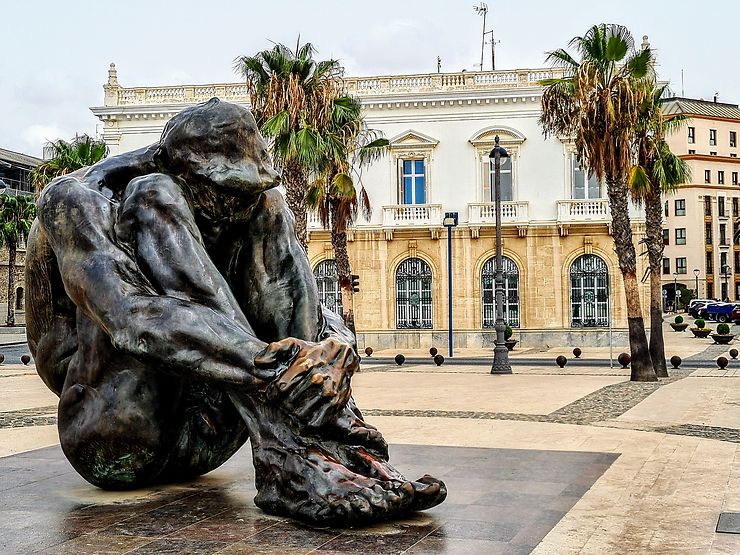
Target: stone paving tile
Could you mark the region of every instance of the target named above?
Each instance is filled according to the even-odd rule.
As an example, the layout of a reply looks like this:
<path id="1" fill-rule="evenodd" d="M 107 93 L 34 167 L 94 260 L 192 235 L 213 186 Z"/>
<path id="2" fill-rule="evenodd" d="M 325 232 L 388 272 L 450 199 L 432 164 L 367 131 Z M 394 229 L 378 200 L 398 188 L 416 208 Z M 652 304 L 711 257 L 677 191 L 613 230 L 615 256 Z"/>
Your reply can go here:
<path id="1" fill-rule="evenodd" d="M 0 493 L 0 553 L 89 554 L 95 553 L 126 554 L 192 553 L 304 555 L 308 553 L 369 555 L 411 553 L 529 553 L 619 456 L 608 453 L 404 445 L 390 445 L 392 461 L 409 474 L 416 477 L 431 468 L 448 467 L 449 498 L 441 505 L 403 520 L 350 530 L 318 528 L 261 513 L 253 504 L 254 477 L 249 448 L 245 447 L 222 467 L 200 480 L 182 486 L 155 488 L 127 498 L 127 494 L 100 493 L 74 473 L 57 446 L 0 459 L 0 477 L 10 477 L 24 470 L 35 476 L 35 480 L 18 483 Z"/>

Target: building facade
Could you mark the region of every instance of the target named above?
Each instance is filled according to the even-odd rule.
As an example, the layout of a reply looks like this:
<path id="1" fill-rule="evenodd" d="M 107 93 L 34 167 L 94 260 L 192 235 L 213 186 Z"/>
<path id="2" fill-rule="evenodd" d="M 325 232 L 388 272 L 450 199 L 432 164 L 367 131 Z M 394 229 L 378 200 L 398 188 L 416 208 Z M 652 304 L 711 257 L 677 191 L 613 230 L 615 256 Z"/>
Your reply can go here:
<path id="1" fill-rule="evenodd" d="M 701 298 L 740 300 L 740 164 L 738 142 L 740 131 L 740 110 L 737 105 L 685 98 L 669 98 L 664 101 L 664 112 L 669 115 L 680 114 L 687 118 L 680 128 L 666 138 L 672 150 L 688 163 L 692 175 L 691 180 L 665 199 L 664 251 L 663 268 L 664 298 L 670 302 L 673 297 L 673 287 L 690 289 Z"/>
<path id="2" fill-rule="evenodd" d="M 510 156 L 502 165 L 502 227 L 506 290 L 506 318 L 523 346 L 607 344 L 611 325 L 616 341 L 625 342 L 626 316 L 622 283 L 610 233 L 611 219 L 604 186 L 589 177 L 568 138 L 544 138 L 538 123 L 541 107 L 540 80 L 556 75 L 556 69 L 524 70 L 352 78 L 346 79 L 347 90 L 361 100 L 367 123 L 390 140 L 389 154 L 363 171 L 362 178 L 373 206 L 372 218 L 359 220 L 348 233 L 352 270 L 360 276 L 360 292 L 354 299 L 359 343 L 376 349 L 445 346 L 447 339 L 448 303 L 447 242 L 442 220 L 446 212 L 458 212 L 460 225 L 452 229 L 453 328 L 457 347 L 485 347 L 493 345 L 493 265 L 495 226 L 489 155 L 497 135 Z M 215 97 L 247 105 L 248 97 L 245 84 L 126 88 L 119 85 L 115 66 L 110 66 L 104 105 L 91 110 L 104 124 L 104 139 L 114 155 L 156 142 L 167 120 L 184 107 Z M 315 218 L 309 218 L 309 255 L 325 305 L 336 306 L 338 296 L 330 237 Z M 644 215 L 634 207 L 632 213 L 636 245 L 644 234 Z M 647 261 L 639 256 L 640 276 Z M 644 282 L 641 293 L 647 300 L 648 288 Z"/>

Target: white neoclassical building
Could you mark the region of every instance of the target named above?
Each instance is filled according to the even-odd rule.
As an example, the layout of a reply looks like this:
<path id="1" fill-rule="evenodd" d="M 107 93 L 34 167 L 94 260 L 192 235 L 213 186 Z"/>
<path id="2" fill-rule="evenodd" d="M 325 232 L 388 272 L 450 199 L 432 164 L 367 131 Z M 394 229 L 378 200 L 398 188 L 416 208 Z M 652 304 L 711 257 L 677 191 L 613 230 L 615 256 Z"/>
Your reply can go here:
<path id="1" fill-rule="evenodd" d="M 459 226 L 453 230 L 453 324 L 456 345 L 472 347 L 492 345 L 494 224 L 489 153 L 497 135 L 510 155 L 502 170 L 503 218 L 502 228 L 506 275 L 506 318 L 523 345 L 605 345 L 610 323 L 618 339 L 623 340 L 626 321 L 622 285 L 610 232 L 611 219 L 604 187 L 588 176 L 567 139 L 544 138 L 538 123 L 542 90 L 539 81 L 557 74 L 555 69 L 516 70 L 347 78 L 347 90 L 361 100 L 368 125 L 381 131 L 391 144 L 388 155 L 363 171 L 363 180 L 373 206 L 372 218 L 358 221 L 349 235 L 353 271 L 361 276 L 361 293 L 354 298 L 359 342 L 376 348 L 444 346 L 447 339 L 447 242 L 442 220 L 446 211 L 459 213 Z M 213 97 L 248 105 L 247 87 L 241 83 L 176 86 L 124 87 L 119 84 L 115 67 L 111 64 L 103 105 L 91 109 L 104 125 L 103 137 L 114 155 L 156 142 L 167 120 L 181 109 Z M 325 302 L 332 307 L 337 297 L 329 236 L 313 218 L 309 222 L 309 255 Z M 644 232 L 644 214 L 633 208 L 632 213 L 636 242 Z"/>

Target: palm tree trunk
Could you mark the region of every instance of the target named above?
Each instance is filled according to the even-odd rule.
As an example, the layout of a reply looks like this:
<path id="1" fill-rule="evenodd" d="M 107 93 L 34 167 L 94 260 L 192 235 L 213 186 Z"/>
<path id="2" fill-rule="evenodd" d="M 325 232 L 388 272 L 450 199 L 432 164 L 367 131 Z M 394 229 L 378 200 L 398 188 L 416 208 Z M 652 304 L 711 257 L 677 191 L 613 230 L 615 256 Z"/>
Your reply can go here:
<path id="1" fill-rule="evenodd" d="M 8 326 L 15 326 L 15 314 L 14 310 L 15 306 L 15 277 L 16 255 L 16 243 L 13 239 L 8 242 L 9 257 L 8 262 L 8 288 L 7 297 L 8 305 L 6 322 Z"/>
<path id="2" fill-rule="evenodd" d="M 333 200 L 331 203 L 331 236 L 341 293 L 342 314 L 345 325 L 354 333 L 356 332 L 355 327 L 353 305 L 353 291 L 351 283 L 351 270 L 347 246 L 347 234 L 338 221 L 338 201 Z"/>
<path id="3" fill-rule="evenodd" d="M 283 170 L 283 183 L 285 187 L 286 195 L 286 202 L 294 215 L 295 221 L 295 232 L 298 240 L 305 250 L 307 250 L 307 211 L 305 201 L 306 183 L 306 179 L 304 174 L 296 164 L 288 163 Z"/>
<path id="4" fill-rule="evenodd" d="M 649 348 L 654 371 L 658 377 L 668 377 L 668 372 L 666 362 L 663 332 L 661 268 L 664 247 L 662 235 L 662 204 L 660 191 L 656 188 L 648 194 L 645 200 L 646 218 L 646 241 L 650 270 L 650 324 L 651 330 Z"/>
<path id="5" fill-rule="evenodd" d="M 612 214 L 612 233 L 625 291 L 631 359 L 631 381 L 656 381 L 657 377 L 653 369 L 642 313 L 636 273 L 636 255 L 628 209 L 628 191 L 626 179 L 617 179 L 607 176 L 609 202 Z"/>

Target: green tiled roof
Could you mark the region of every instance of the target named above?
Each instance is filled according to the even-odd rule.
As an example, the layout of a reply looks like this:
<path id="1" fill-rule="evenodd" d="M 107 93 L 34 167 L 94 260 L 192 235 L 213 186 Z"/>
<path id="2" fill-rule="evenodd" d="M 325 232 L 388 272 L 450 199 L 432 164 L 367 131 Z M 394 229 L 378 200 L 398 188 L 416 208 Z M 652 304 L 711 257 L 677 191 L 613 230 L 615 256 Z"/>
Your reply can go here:
<path id="1" fill-rule="evenodd" d="M 740 120 L 740 109 L 738 105 L 734 104 L 676 97 L 663 99 L 663 110 L 665 114 L 681 114 L 699 116 L 706 116 L 734 120 Z"/>

